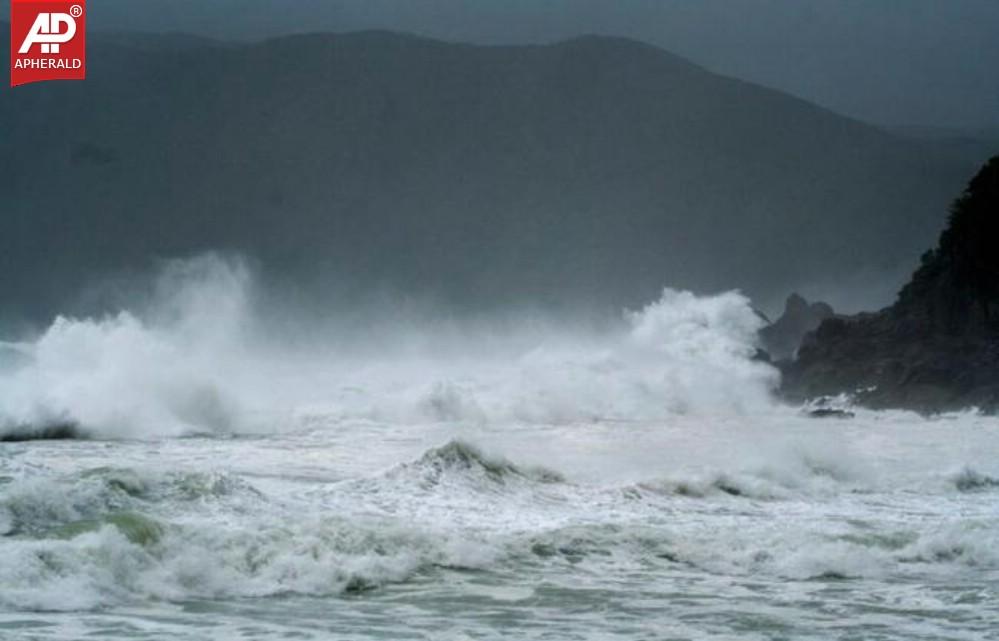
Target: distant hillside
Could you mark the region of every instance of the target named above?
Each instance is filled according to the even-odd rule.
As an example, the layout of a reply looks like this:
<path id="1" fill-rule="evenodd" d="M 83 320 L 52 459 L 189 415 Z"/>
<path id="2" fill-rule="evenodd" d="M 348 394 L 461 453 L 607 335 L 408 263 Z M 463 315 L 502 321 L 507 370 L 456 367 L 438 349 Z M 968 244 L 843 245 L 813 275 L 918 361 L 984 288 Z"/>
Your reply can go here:
<path id="1" fill-rule="evenodd" d="M 795 399 L 857 391 L 860 402 L 879 407 L 904 407 L 930 412 L 975 406 L 994 411 L 999 410 L 999 216 L 999 156 L 995 156 L 977 174 L 951 208 L 951 215 L 935 249 L 924 254 L 920 265 L 893 305 L 877 313 L 827 319 L 801 344 L 796 361 L 784 365 L 784 393 Z"/>
<path id="2" fill-rule="evenodd" d="M 753 296 L 774 298 L 812 283 L 841 281 L 863 272 L 889 273 L 912 260 L 934 235 L 940 212 L 974 161 L 924 142 L 909 142 L 775 91 L 715 75 L 660 49 L 623 39 L 585 37 L 549 46 L 484 47 L 450 44 L 390 33 L 302 35 L 248 45 L 218 45 L 170 35 L 147 47 L 120 35 L 90 38 L 87 81 L 30 85 L 0 92 L 0 274 L 0 300 L 5 309 L 35 313 L 49 309 L 93 274 L 140 266 L 151 256 L 184 254 L 206 248 L 234 248 L 258 256 L 268 271 L 318 283 L 328 279 L 362 290 L 376 284 L 424 292 L 463 304 L 503 304 L 518 300 L 634 304 L 649 299 L 664 285 L 706 290 L 741 287 Z"/>

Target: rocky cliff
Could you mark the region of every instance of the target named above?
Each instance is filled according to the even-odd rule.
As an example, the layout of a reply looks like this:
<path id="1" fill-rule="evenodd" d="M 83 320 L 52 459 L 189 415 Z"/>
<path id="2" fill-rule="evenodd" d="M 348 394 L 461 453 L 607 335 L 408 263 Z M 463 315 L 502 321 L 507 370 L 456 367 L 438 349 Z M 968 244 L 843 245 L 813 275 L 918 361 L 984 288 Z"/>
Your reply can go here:
<path id="1" fill-rule="evenodd" d="M 946 229 L 941 233 L 938 246 L 924 255 L 910 282 L 902 289 L 895 304 L 879 312 L 827 319 L 803 340 L 796 360 L 783 364 L 783 393 L 793 400 L 843 392 L 856 392 L 858 402 L 875 407 L 902 407 L 931 412 L 975 406 L 990 411 L 999 410 L 999 155 L 988 161 L 953 204 Z"/>
<path id="2" fill-rule="evenodd" d="M 784 312 L 778 319 L 760 330 L 760 337 L 763 348 L 773 360 L 781 360 L 793 358 L 804 337 L 810 332 L 814 331 L 825 320 L 834 316 L 834 312 L 831 306 L 823 302 L 810 302 L 795 292 L 786 299 Z"/>

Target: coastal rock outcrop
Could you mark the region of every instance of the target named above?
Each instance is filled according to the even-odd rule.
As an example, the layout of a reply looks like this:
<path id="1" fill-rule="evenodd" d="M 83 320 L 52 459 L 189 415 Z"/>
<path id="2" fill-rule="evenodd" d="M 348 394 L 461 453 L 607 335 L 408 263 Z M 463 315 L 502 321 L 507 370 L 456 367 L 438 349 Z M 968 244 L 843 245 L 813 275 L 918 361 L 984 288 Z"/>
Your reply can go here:
<path id="1" fill-rule="evenodd" d="M 879 312 L 829 318 L 804 338 L 795 360 L 782 362 L 782 392 L 787 399 L 798 400 L 845 392 L 855 394 L 857 402 L 874 408 L 899 407 L 930 413 L 974 406 L 989 412 L 999 410 L 999 155 L 988 161 L 953 204 L 946 229 L 941 234 L 937 248 L 924 253 L 920 265 L 893 305 Z"/>
<path id="2" fill-rule="evenodd" d="M 794 356 L 804 337 L 810 332 L 815 330 L 825 320 L 835 315 L 832 307 L 825 302 L 809 302 L 799 294 L 793 293 L 786 300 L 784 312 L 777 320 L 760 330 L 760 339 L 763 347 L 773 360 L 784 360 Z"/>

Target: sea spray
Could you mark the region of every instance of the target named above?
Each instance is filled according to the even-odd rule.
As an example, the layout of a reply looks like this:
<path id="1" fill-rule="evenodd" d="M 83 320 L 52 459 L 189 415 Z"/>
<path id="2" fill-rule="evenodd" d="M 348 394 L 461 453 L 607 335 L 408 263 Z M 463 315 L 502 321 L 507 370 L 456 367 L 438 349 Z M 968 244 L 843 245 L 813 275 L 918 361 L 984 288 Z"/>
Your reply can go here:
<path id="1" fill-rule="evenodd" d="M 170 436 L 203 431 L 231 430 L 237 402 L 228 383 L 227 372 L 238 372 L 239 325 L 248 312 L 244 303 L 249 279 L 241 262 L 207 256 L 189 262 L 168 264 L 158 284 L 160 293 L 147 310 L 117 312 L 101 318 L 77 319 L 60 317 L 34 342 L 22 347 L 23 360 L 0 371 L 0 427 L 8 432 L 23 432 L 33 425 L 42 436 L 56 425 L 75 426 L 82 434 L 100 437 Z"/>
<path id="2" fill-rule="evenodd" d="M 34 341 L 17 344 L 16 357 L 0 361 L 0 433 L 12 438 L 46 437 L 59 434 L 97 438 L 157 438 L 203 433 L 255 433 L 302 428 L 295 421 L 304 408 L 318 408 L 318 414 L 343 420 L 368 419 L 393 423 L 468 422 L 479 424 L 508 422 L 553 423 L 650 420 L 677 414 L 766 411 L 777 374 L 769 365 L 752 360 L 760 320 L 744 297 L 735 292 L 706 297 L 670 290 L 641 310 L 625 312 L 616 324 L 594 331 L 571 319 L 550 319 L 542 332 L 535 323 L 496 325 L 469 323 L 458 332 L 445 333 L 431 319 L 419 326 L 374 323 L 380 330 L 356 341 L 351 350 L 337 350 L 345 341 L 335 308 L 324 329 L 311 331 L 314 344 L 303 347 L 267 327 L 250 270 L 238 259 L 211 255 L 168 263 L 154 284 L 152 298 L 137 309 L 120 310 L 98 318 L 58 318 Z M 397 333 L 406 333 L 409 347 L 400 350 Z M 301 319 L 301 324 L 322 324 L 317 319 Z"/>

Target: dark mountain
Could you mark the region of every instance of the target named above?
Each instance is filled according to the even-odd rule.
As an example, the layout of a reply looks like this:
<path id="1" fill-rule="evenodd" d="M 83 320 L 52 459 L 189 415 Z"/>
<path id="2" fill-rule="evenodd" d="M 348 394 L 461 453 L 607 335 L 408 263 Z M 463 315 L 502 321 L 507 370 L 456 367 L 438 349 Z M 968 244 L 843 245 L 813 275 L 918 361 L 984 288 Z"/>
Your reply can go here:
<path id="1" fill-rule="evenodd" d="M 707 290 L 740 287 L 757 297 L 868 272 L 891 274 L 930 242 L 939 212 L 969 169 L 968 160 L 924 142 L 907 141 L 777 92 L 710 73 L 661 49 L 622 39 L 585 37 L 549 46 L 487 47 L 450 44 L 391 33 L 301 35 L 249 45 L 218 45 L 174 36 L 140 47 L 131 38 L 90 34 L 88 80 L 4 88 L 0 94 L 0 298 L 6 311 L 46 313 L 93 275 L 142 266 L 148 259 L 214 248 L 241 250 L 259 258 L 268 273 L 362 290 L 378 285 L 425 293 L 463 304 L 503 304 L 515 300 L 631 305 L 647 300 L 665 285 Z"/>
<path id="2" fill-rule="evenodd" d="M 999 198 L 999 156 L 994 157 L 973 178 L 963 195 L 954 202 L 946 229 L 941 233 L 937 247 L 924 255 L 920 266 L 900 293 L 894 305 L 879 312 L 827 320 L 803 341 L 797 360 L 785 366 L 784 391 L 794 399 L 859 390 L 859 401 L 877 407 L 906 407 L 926 411 L 954 409 L 975 405 L 993 411 L 999 408 Z"/>
<path id="3" fill-rule="evenodd" d="M 101 31 L 90 35 L 96 37 L 102 45 L 113 45 L 130 48 L 154 51 L 174 51 L 194 48 L 217 47 L 225 46 L 225 42 L 179 32 L 139 32 L 117 31 Z"/>

